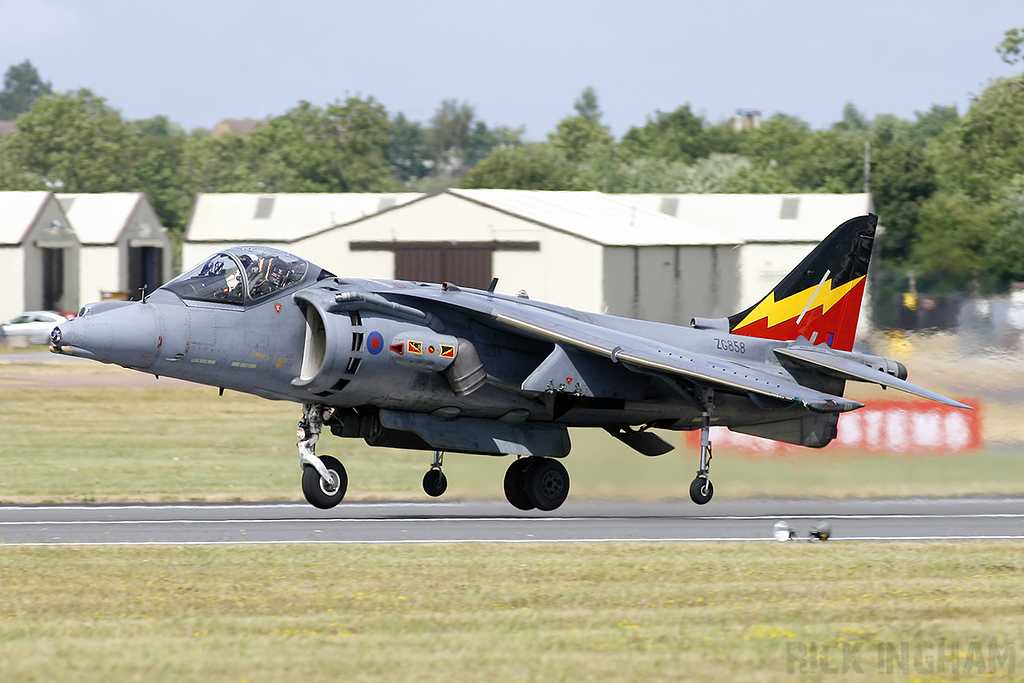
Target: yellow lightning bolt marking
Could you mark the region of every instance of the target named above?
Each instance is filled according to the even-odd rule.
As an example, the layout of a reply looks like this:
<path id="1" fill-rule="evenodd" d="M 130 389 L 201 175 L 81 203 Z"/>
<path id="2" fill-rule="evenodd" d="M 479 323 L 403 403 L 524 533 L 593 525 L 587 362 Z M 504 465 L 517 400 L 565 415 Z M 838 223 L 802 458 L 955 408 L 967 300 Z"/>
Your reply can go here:
<path id="1" fill-rule="evenodd" d="M 831 281 L 826 281 L 820 288 L 816 285 L 778 301 L 774 297 L 774 292 L 769 293 L 733 330 L 737 330 L 767 317 L 767 326 L 770 327 L 797 317 L 803 312 L 822 306 L 822 314 L 827 312 L 863 280 L 864 275 L 834 289 L 831 286 Z"/>

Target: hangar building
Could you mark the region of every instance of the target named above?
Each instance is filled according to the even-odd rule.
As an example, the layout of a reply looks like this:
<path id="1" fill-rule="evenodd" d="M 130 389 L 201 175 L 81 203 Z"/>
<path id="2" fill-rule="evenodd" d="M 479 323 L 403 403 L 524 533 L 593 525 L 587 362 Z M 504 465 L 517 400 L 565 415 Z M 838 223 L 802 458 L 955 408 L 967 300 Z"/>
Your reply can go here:
<path id="1" fill-rule="evenodd" d="M 296 253 L 342 276 L 447 281 L 484 288 L 492 277 L 499 277 L 498 291 L 527 290 L 531 297 L 587 310 L 685 324 L 694 316 L 726 316 L 756 302 L 838 224 L 872 209 L 871 195 L 612 195 L 595 192 L 448 189 L 433 194 L 277 195 L 200 195 L 186 234 L 183 267 L 190 267 L 219 249 L 242 243 L 266 243 Z"/>
<path id="2" fill-rule="evenodd" d="M 422 195 L 415 193 L 298 193 L 276 194 L 200 193 L 197 197 L 187 228 L 182 253 L 182 268 L 186 270 L 215 251 L 235 245 L 252 243 L 276 246 L 286 249 L 298 239 L 337 224 L 345 223 L 412 200 Z"/>
<path id="3" fill-rule="evenodd" d="M 726 315 L 738 305 L 735 278 L 739 241 L 728 235 L 622 202 L 616 197 L 596 192 L 567 192 L 448 189 L 361 219 L 305 237 L 294 244 L 295 250 L 342 275 L 452 282 L 485 289 L 493 276 L 499 278 L 498 290 L 512 293 L 525 288 L 531 297 L 580 309 L 659 321 L 687 323 L 692 315 Z"/>
<path id="4" fill-rule="evenodd" d="M 0 192 L 0 273 L 4 274 L 3 291 L 0 295 L 0 321 L 30 310 L 76 311 L 79 304 L 79 261 L 81 245 L 53 192 L 43 191 L 15 192 Z"/>
<path id="5" fill-rule="evenodd" d="M 689 194 L 660 195 L 646 194 L 642 195 L 616 195 L 632 203 L 730 234 L 742 242 L 738 270 L 741 275 L 740 304 L 739 310 L 755 303 L 770 290 L 787 274 L 832 230 L 850 218 L 874 211 L 872 196 L 868 194 Z"/>
<path id="6" fill-rule="evenodd" d="M 172 242 L 144 193 L 105 193 L 101 194 L 58 194 L 57 198 L 81 244 L 79 295 L 82 304 L 107 298 L 139 298 L 140 290 L 152 291 L 172 277 Z"/>

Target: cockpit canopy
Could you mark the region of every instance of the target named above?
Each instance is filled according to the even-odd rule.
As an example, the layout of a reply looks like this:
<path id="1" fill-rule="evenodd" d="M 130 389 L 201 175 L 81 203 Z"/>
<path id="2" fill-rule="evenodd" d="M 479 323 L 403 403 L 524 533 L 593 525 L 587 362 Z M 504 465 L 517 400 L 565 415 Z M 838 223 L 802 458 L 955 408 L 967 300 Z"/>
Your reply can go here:
<path id="1" fill-rule="evenodd" d="M 208 260 L 176 278 L 162 287 L 184 299 L 237 305 L 254 304 L 273 295 L 291 288 L 304 280 L 313 267 L 308 261 L 283 251 L 261 246 L 240 246 L 212 255 Z M 330 273 L 320 270 L 317 279 L 333 277 Z"/>

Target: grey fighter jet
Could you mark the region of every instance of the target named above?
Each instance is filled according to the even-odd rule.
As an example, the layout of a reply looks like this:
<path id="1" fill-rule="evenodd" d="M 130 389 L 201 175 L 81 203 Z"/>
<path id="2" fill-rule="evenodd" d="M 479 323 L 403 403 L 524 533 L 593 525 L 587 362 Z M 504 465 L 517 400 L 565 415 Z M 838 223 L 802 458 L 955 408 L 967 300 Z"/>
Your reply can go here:
<path id="1" fill-rule="evenodd" d="M 907 368 L 897 361 L 852 351 L 877 221 L 870 213 L 841 224 L 759 303 L 726 319 L 693 319 L 688 327 L 589 313 L 495 292 L 434 283 L 341 278 L 297 256 L 262 246 L 233 247 L 215 255 L 138 302 L 103 302 L 86 305 L 77 318 L 59 325 L 51 334 L 52 350 L 151 373 L 303 405 L 298 432 L 303 494 L 312 505 L 327 509 L 342 501 L 348 486 L 346 471 L 336 458 L 315 455 L 315 446 L 325 426 L 336 436 L 363 438 L 369 445 L 433 451 L 433 461 L 422 482 L 426 493 L 436 497 L 446 490 L 443 452 L 515 456 L 504 478 L 504 495 L 518 509 L 556 510 L 566 499 L 570 478 L 560 460 L 570 452 L 569 427 L 598 427 L 646 456 L 662 455 L 673 447 L 650 429 L 701 430 L 699 466 L 689 492 L 694 503 L 705 504 L 712 498 L 710 425 L 724 425 L 739 432 L 810 447 L 823 447 L 837 436 L 838 415 L 864 405 L 843 397 L 846 381 L 872 382 L 960 408 L 970 407 L 907 382 Z"/>

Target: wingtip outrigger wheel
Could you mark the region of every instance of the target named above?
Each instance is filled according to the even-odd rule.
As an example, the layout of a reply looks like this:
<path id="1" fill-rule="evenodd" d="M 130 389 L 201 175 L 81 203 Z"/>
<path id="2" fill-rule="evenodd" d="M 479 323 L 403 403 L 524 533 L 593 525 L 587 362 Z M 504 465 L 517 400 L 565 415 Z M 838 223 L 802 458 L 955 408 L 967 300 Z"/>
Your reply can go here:
<path id="1" fill-rule="evenodd" d="M 425 492 L 432 497 L 438 497 L 444 494 L 447 488 L 447 480 L 442 470 L 443 462 L 443 451 L 434 451 L 434 457 L 430 468 L 424 476 L 422 484 Z"/>
<path id="2" fill-rule="evenodd" d="M 708 503 L 711 499 L 713 495 L 713 485 L 708 478 L 706 474 L 702 475 L 698 472 L 698 476 L 691 482 L 690 489 L 691 500 L 695 503 L 701 505 Z"/>
<path id="3" fill-rule="evenodd" d="M 702 392 L 701 452 L 699 469 L 696 478 L 691 482 L 690 489 L 691 500 L 698 505 L 703 505 L 709 502 L 713 495 L 713 486 L 709 479 L 709 470 L 712 457 L 712 449 L 710 439 L 710 418 L 713 407 L 713 390 L 705 387 Z"/>

